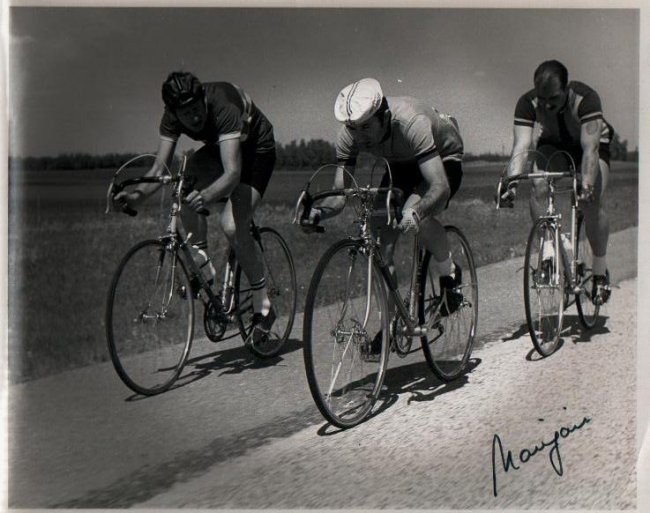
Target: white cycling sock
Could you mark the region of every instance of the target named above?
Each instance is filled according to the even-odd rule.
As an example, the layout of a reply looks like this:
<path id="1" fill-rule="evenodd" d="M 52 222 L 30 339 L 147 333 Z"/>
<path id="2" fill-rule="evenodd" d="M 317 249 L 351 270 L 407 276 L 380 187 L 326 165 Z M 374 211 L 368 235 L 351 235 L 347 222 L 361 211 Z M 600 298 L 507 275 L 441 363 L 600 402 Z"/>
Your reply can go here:
<path id="1" fill-rule="evenodd" d="M 593 275 L 605 275 L 607 269 L 606 260 L 606 256 L 600 256 L 600 257 L 593 255 Z"/>
<path id="2" fill-rule="evenodd" d="M 542 259 L 544 260 L 553 258 L 554 254 L 555 254 L 554 241 L 552 240 L 545 240 L 543 244 L 542 251 Z"/>

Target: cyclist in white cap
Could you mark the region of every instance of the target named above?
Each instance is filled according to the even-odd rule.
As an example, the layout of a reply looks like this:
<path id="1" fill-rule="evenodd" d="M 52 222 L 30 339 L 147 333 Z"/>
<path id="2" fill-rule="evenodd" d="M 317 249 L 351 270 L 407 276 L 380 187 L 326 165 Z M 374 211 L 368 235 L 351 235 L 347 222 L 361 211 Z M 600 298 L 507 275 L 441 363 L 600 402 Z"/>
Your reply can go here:
<path id="1" fill-rule="evenodd" d="M 452 290 L 462 282 L 462 270 L 452 260 L 445 230 L 435 217 L 447 208 L 449 201 L 458 190 L 462 179 L 463 142 L 455 119 L 438 111 L 428 103 L 412 97 L 385 97 L 378 80 L 365 78 L 346 86 L 338 95 L 334 109 L 336 119 L 343 123 L 338 134 L 336 145 L 338 167 L 335 179 L 335 188 L 343 188 L 346 184 L 347 172 L 354 173 L 358 153 L 364 152 L 387 159 L 391 169 L 394 186 L 403 190 L 405 200 L 401 208 L 402 219 L 397 226 L 383 230 L 382 235 L 387 263 L 394 274 L 393 253 L 400 232 L 417 232 L 422 244 L 433 256 L 441 276 L 440 285 L 447 299 L 441 308 L 441 315 L 451 315 L 462 302 L 462 295 Z M 344 197 L 329 197 L 318 207 L 311 210 L 308 224 L 316 224 L 321 220 L 337 215 L 345 205 Z M 383 184 L 387 184 L 388 177 L 384 176 Z M 374 337 L 378 340 L 380 348 L 381 337 Z"/>

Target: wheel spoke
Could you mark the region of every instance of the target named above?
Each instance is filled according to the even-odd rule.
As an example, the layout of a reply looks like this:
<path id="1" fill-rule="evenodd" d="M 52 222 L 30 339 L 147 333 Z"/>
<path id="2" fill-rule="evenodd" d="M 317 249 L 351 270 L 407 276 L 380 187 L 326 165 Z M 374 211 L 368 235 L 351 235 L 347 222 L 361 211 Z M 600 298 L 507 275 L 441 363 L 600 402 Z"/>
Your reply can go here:
<path id="1" fill-rule="evenodd" d="M 373 277 L 372 286 L 368 287 L 368 259 L 358 251 L 357 243 L 350 241 L 342 241 L 328 250 L 318 264 L 308 292 L 304 324 L 305 364 L 311 392 L 317 405 L 327 420 L 340 427 L 349 427 L 363 420 L 369 412 L 377 396 L 385 369 L 386 358 L 381 355 L 375 360 L 364 356 L 362 347 L 367 346 L 374 335 L 383 329 L 388 329 L 385 308 L 385 297 L 377 276 Z"/>
<path id="2" fill-rule="evenodd" d="M 121 379 L 136 392 L 149 395 L 161 392 L 169 388 L 177 378 L 188 356 L 193 334 L 193 320 L 194 312 L 189 279 L 179 259 L 160 241 L 146 241 L 135 246 L 122 261 L 113 279 L 109 293 L 106 316 L 107 339 L 112 361 Z"/>
<path id="3" fill-rule="evenodd" d="M 451 227 L 446 227 L 453 262 L 460 271 L 461 283 L 453 289 L 455 294 L 462 294 L 462 299 L 458 299 L 457 308 L 450 313 L 450 303 L 447 297 L 442 297 L 438 281 L 440 276 L 439 272 L 432 256 L 428 253 L 424 259 L 420 313 L 420 323 L 429 328 L 427 335 L 421 338 L 422 347 L 428 364 L 437 377 L 445 381 L 453 380 L 464 372 L 470 356 L 475 334 L 478 315 L 478 291 L 476 270 L 468 242 L 458 229 Z"/>
<path id="4" fill-rule="evenodd" d="M 547 356 L 553 353 L 558 347 L 562 328 L 566 277 L 561 256 L 555 254 L 555 248 L 559 246 L 556 240 L 559 236 L 553 223 L 547 220 L 538 220 L 531 230 L 526 251 L 524 281 L 524 298 L 528 327 L 532 341 L 537 351 L 543 356 Z"/>
<path id="5" fill-rule="evenodd" d="M 256 356 L 262 358 L 270 358 L 278 354 L 289 337 L 292 329 L 296 310 L 297 288 L 294 263 L 290 252 L 286 244 L 278 232 L 269 228 L 259 228 L 261 247 L 260 252 L 263 263 L 268 295 L 273 309 L 276 315 L 276 319 L 268 336 L 264 337 L 261 343 L 251 343 L 247 344 L 248 349 Z M 249 337 L 252 327 L 253 306 L 252 299 L 252 290 L 246 276 L 238 265 L 236 280 L 236 287 L 238 295 L 238 313 L 237 317 L 241 336 L 250 343 Z"/>

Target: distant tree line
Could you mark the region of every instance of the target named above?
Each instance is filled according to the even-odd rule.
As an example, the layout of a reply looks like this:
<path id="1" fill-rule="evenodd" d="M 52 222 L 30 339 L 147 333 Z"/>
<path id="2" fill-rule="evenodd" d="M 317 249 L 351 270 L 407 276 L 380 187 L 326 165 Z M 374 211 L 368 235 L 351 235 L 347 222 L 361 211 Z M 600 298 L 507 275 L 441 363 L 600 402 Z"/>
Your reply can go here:
<path id="1" fill-rule="evenodd" d="M 110 153 L 102 155 L 94 155 L 83 153 L 66 153 L 53 157 L 9 157 L 9 168 L 13 170 L 71 170 L 94 169 L 116 169 L 128 160 L 136 156 L 136 153 Z M 320 139 L 306 141 L 302 139 L 298 141 L 292 141 L 287 144 L 276 143 L 276 169 L 294 170 L 315 169 L 320 166 L 336 162 L 336 153 L 334 145 L 330 142 Z M 628 141 L 619 139 L 619 135 L 615 133 L 611 145 L 611 160 L 621 160 L 638 161 L 638 148 L 634 151 L 628 151 Z M 502 153 L 491 152 L 479 154 L 465 153 L 464 161 L 472 161 L 479 160 L 496 162 L 506 160 L 509 156 Z M 194 150 L 188 150 L 188 156 L 192 154 Z"/>
<path id="2" fill-rule="evenodd" d="M 112 168 L 116 169 L 128 160 L 137 155 L 134 153 L 112 153 L 101 155 L 94 155 L 83 153 L 66 153 L 53 157 L 49 156 L 43 157 L 23 157 L 25 158 L 13 157 L 9 157 L 9 169 L 37 170 L 72 170 L 91 169 Z"/>

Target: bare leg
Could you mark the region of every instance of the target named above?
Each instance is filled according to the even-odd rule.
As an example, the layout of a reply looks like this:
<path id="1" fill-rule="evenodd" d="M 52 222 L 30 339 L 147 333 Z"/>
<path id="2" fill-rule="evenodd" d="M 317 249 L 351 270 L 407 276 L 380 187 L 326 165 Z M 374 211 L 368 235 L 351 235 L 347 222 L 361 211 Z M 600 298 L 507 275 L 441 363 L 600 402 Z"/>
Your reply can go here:
<path id="1" fill-rule="evenodd" d="M 548 187 L 546 181 L 542 179 L 531 180 L 530 201 L 530 215 L 533 222 L 534 222 L 541 216 L 545 214 L 546 210 L 546 200 L 548 191 Z M 535 173 L 539 170 L 535 169 Z"/>
<path id="2" fill-rule="evenodd" d="M 600 171 L 595 186 L 595 197 L 593 202 L 581 204 L 585 219 L 585 231 L 593 252 L 594 258 L 594 274 L 604 275 L 606 270 L 606 260 L 605 260 L 609 235 L 609 219 L 604 207 L 605 194 L 607 186 L 609 174 L 609 167 L 603 160 L 599 160 L 599 165 Z"/>
<path id="3" fill-rule="evenodd" d="M 221 218 L 221 228 L 228 239 L 236 254 L 238 260 L 253 289 L 253 295 L 254 311 L 264 314 L 268 313 L 271 305 L 264 280 L 264 269 L 261 255 L 250 231 L 250 223 L 256 209 L 261 201 L 261 196 L 257 190 L 246 184 L 240 183 L 231 195 L 224 208 Z M 257 289 L 256 284 L 261 284 Z"/>
<path id="4" fill-rule="evenodd" d="M 433 215 L 428 215 L 421 223 L 418 235 L 420 243 L 428 252 L 432 254 L 441 273 L 445 275 L 451 273 L 450 248 L 446 232 L 443 226 Z M 419 189 L 418 192 L 411 194 L 407 199 L 403 208 L 409 207 L 421 200 L 421 192 Z"/>

